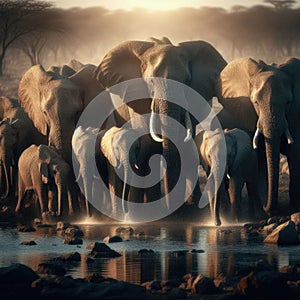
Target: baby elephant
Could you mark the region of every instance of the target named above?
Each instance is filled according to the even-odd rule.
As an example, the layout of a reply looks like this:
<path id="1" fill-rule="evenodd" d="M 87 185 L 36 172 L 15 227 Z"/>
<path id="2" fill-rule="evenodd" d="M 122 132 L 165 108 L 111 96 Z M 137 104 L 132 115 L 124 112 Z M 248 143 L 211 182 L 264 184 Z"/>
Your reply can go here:
<path id="1" fill-rule="evenodd" d="M 26 191 L 33 190 L 38 198 L 42 216 L 45 216 L 51 213 L 53 203 L 49 203 L 48 198 L 49 190 L 53 190 L 54 194 L 53 200 L 57 200 L 57 216 L 60 216 L 62 212 L 62 207 L 63 203 L 66 203 L 68 196 L 68 192 L 67 188 L 68 184 L 68 177 L 70 169 L 69 165 L 64 160 L 52 146 L 40 145 L 38 146 L 34 144 L 24 150 L 20 157 L 18 164 L 19 173 L 18 182 L 19 186 L 18 195 L 18 202 L 16 208 L 16 212 L 19 213 L 22 208 L 22 204 Z"/>
<path id="2" fill-rule="evenodd" d="M 230 199 L 231 214 L 232 218 L 238 222 L 241 214 L 241 207 L 240 209 L 242 191 L 244 184 L 246 184 L 248 197 L 249 213 L 252 217 L 254 214 L 254 209 L 262 213 L 262 206 L 258 191 L 258 166 L 256 153 L 252 146 L 252 142 L 250 137 L 245 131 L 236 128 L 234 129 L 221 131 L 223 130 L 217 129 L 211 132 L 210 130 L 201 132 L 194 138 L 200 155 L 200 162 L 208 177 L 207 184 L 209 188 L 208 195 L 212 217 L 216 226 L 221 225 L 219 213 L 221 199 Z M 220 174 L 222 167 L 222 163 L 225 168 L 224 174 Z M 222 182 L 217 182 L 219 178 Z M 224 133 L 225 143 L 223 138 Z"/>

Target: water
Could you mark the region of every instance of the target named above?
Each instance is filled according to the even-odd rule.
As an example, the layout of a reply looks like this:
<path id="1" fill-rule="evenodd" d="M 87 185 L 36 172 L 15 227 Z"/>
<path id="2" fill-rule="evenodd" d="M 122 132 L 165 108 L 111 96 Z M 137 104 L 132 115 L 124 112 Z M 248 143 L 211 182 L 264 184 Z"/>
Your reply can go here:
<path id="1" fill-rule="evenodd" d="M 78 246 L 64 244 L 64 237 L 56 233 L 55 228 L 40 228 L 35 232 L 24 233 L 10 228 L 0 228 L 0 266 L 6 266 L 17 262 L 25 264 L 36 270 L 39 264 L 62 254 L 76 251 L 81 253 L 82 258 L 81 262 L 63 263 L 68 275 L 74 278 L 83 277 L 96 272 L 100 273 L 104 276 L 139 284 L 146 281 L 174 279 L 191 272 L 201 273 L 207 276 L 214 277 L 221 273 L 226 274 L 233 274 L 243 266 L 252 265 L 259 259 L 264 259 L 277 268 L 290 264 L 300 263 L 299 254 L 300 246 L 279 247 L 263 244 L 263 237 L 249 239 L 241 233 L 241 226 L 216 228 L 197 224 L 185 223 L 158 223 L 142 225 L 122 225 L 132 227 L 139 232 L 144 232 L 144 239 L 133 238 L 119 243 L 108 244 L 111 248 L 123 255 L 117 258 L 107 259 L 98 259 L 94 262 L 86 263 L 86 258 L 89 251 L 86 247 L 90 242 L 101 242 L 106 235 L 113 235 L 120 224 L 79 224 L 84 233 L 83 245 Z M 137 252 L 142 248 L 154 250 L 153 254 L 142 255 Z M 19 245 L 24 240 L 33 240 L 38 244 L 34 246 Z M 192 249 L 204 250 L 204 253 L 190 253 Z"/>

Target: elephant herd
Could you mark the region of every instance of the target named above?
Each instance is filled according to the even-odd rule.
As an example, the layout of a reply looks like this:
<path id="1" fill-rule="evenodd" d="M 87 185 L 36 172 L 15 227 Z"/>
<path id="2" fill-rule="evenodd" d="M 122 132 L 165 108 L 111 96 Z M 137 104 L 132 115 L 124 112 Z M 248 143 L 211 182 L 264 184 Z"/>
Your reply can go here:
<path id="1" fill-rule="evenodd" d="M 212 219 L 217 226 L 221 224 L 222 209 L 228 209 L 224 195 L 228 195 L 232 221 L 239 221 L 242 189 L 246 184 L 248 195 L 249 217 L 280 214 L 278 203 L 279 169 L 280 153 L 287 156 L 290 180 L 289 191 L 291 212 L 300 209 L 300 138 L 300 60 L 292 58 L 277 64 L 269 64 L 246 57 L 227 62 L 212 45 L 204 41 L 188 41 L 174 45 L 167 37 L 161 39 L 151 38 L 146 41 L 125 41 L 112 48 L 103 58 L 99 65 L 67 65 L 62 68 L 52 67 L 46 71 L 41 65 L 36 65 L 27 70 L 19 82 L 18 99 L 0 98 L 0 112 L 2 120 L 0 124 L 0 198 L 13 202 L 17 213 L 23 213 L 25 193 L 30 190 L 35 191 L 42 217 L 47 214 L 69 216 L 83 212 L 90 217 L 93 207 L 95 190 L 99 193 L 103 192 L 93 186 L 96 177 L 100 175 L 108 191 L 105 197 L 96 193 L 96 198 L 109 208 L 113 219 L 119 212 L 128 213 L 129 203 L 149 203 L 165 197 L 167 208 L 173 205 L 175 198 L 185 198 L 186 186 L 182 187 L 175 195 L 171 193 L 179 181 L 183 161 L 176 145 L 185 145 L 189 157 L 195 157 L 203 167 L 207 175 L 207 186 L 203 194 L 200 189 L 198 164 L 191 165 L 184 181 L 186 185 L 196 177 L 197 181 L 192 187 L 190 194 L 195 204 L 204 196 L 209 200 Z M 184 88 L 175 91 L 170 81 L 177 82 L 194 90 L 208 103 L 215 97 L 222 107 L 206 129 L 197 131 L 197 126 L 202 124 L 192 109 L 191 99 Z M 103 103 L 103 108 L 111 112 L 100 127 L 77 125 L 83 112 L 99 94 L 106 91 L 112 96 L 111 101 Z M 126 92 L 119 96 L 122 103 L 116 106 L 111 91 L 117 85 L 140 77 L 147 82 L 152 96 L 126 102 Z M 159 154 L 165 161 L 164 173 L 161 177 L 161 161 L 154 162 L 159 168 L 152 168 L 150 162 L 154 154 Z M 150 173 L 160 180 L 149 186 L 145 184 Z M 140 187 L 131 184 L 136 176 L 145 181 Z M 179 131 L 169 119 L 175 120 L 186 132 Z M 210 112 L 203 105 L 203 113 L 206 117 Z M 180 98 L 179 104 L 167 99 Z M 93 111 L 93 119 L 97 114 L 101 111 Z M 122 199 L 121 204 L 116 200 L 117 196 Z M 78 167 L 78 174 L 73 170 Z"/>

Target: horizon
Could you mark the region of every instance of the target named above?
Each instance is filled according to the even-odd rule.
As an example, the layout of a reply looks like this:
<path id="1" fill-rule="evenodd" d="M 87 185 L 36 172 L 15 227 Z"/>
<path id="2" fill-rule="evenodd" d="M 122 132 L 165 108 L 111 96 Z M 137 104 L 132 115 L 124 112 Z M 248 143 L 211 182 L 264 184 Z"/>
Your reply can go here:
<path id="1" fill-rule="evenodd" d="M 109 10 L 119 10 L 117 9 L 129 10 L 140 9 L 140 8 L 148 10 L 171 10 L 183 8 L 195 8 L 195 9 L 203 7 L 218 7 L 226 9 L 230 9 L 236 6 L 252 7 L 258 5 L 271 6 L 271 4 L 266 3 L 262 0 L 249 0 L 245 1 L 237 0 L 212 0 L 208 1 L 202 0 L 174 0 L 171 2 L 167 1 L 155 0 L 116 0 L 112 1 L 102 0 L 87 0 L 83 1 L 79 0 L 49 0 L 55 7 L 65 9 L 75 8 L 102 7 Z M 296 3 L 292 6 L 295 8 L 300 6 L 300 0 L 296 0 Z"/>

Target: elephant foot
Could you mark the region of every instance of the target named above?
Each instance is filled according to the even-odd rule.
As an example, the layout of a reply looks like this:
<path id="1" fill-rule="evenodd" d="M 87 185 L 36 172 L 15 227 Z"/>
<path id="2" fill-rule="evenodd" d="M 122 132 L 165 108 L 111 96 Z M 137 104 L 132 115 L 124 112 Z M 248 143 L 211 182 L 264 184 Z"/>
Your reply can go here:
<path id="1" fill-rule="evenodd" d="M 220 226 L 221 224 L 221 223 L 220 219 L 216 219 L 214 223 L 215 223 L 215 226 Z"/>

